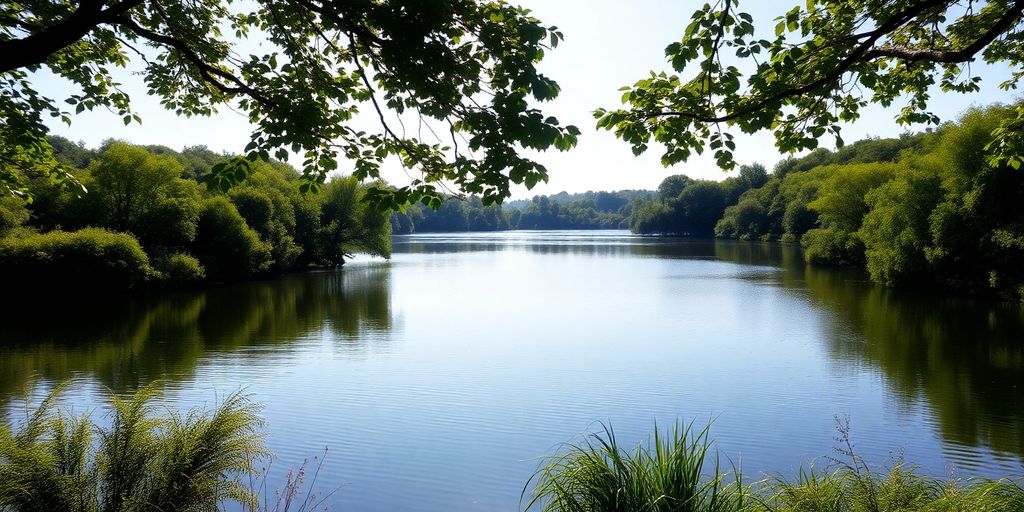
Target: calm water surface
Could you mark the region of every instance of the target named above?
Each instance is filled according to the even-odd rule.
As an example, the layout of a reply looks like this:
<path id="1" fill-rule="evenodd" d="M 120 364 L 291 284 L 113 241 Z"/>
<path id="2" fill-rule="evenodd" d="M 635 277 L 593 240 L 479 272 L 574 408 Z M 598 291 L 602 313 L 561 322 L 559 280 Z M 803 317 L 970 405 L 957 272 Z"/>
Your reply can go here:
<path id="1" fill-rule="evenodd" d="M 82 378 L 66 395 L 75 410 L 91 409 L 104 386 L 121 393 L 163 378 L 169 401 L 180 407 L 208 405 L 242 388 L 265 406 L 275 476 L 330 448 L 316 485 L 323 491 L 341 486 L 333 497 L 334 510 L 516 510 L 523 487 L 542 456 L 608 422 L 626 445 L 645 439 L 655 422 L 710 421 L 717 448 L 752 477 L 779 473 L 791 476 L 801 464 L 833 453 L 836 417 L 848 417 L 857 451 L 876 464 L 901 453 L 931 475 L 1024 475 L 1024 311 L 1021 307 L 891 292 L 872 285 L 860 274 L 804 266 L 795 248 L 769 244 L 645 239 L 614 232 L 524 232 L 397 237 L 392 261 L 354 261 L 341 272 L 312 273 L 129 302 L 80 304 L 55 311 L 6 313 L 0 328 L 0 400 L 12 409 L 27 388 L 38 395 L 59 379 Z"/>

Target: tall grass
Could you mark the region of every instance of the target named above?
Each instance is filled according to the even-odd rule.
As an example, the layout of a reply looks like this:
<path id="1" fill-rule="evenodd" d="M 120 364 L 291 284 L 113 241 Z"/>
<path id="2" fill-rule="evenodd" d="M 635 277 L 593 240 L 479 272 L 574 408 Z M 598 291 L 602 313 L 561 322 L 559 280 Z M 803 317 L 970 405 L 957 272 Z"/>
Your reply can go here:
<path id="1" fill-rule="evenodd" d="M 619 445 L 610 426 L 590 436 L 583 443 L 567 445 L 563 454 L 548 458 L 524 489 L 523 498 L 527 510 L 537 508 L 546 512 L 961 512 L 1024 512 L 1024 481 L 1008 479 L 941 480 L 920 475 L 915 467 L 904 463 L 900 456 L 885 468 L 872 468 L 853 450 L 847 425 L 840 425 L 836 458 L 830 456 L 828 469 L 820 470 L 813 465 L 801 469 L 793 481 L 777 475 L 752 483 L 745 483 L 739 471 L 722 472 L 716 456 L 711 464 L 709 426 L 696 431 L 691 423 L 677 426 L 664 436 L 656 427 L 653 438 L 645 445 L 628 448 Z"/>
<path id="2" fill-rule="evenodd" d="M 63 385 L 52 392 L 18 424 L 0 424 L 0 511 L 78 512 L 151 511 L 210 511 L 231 501 L 254 509 L 258 503 L 256 494 L 243 483 L 243 477 L 254 472 L 253 462 L 266 456 L 258 407 L 242 394 L 230 395 L 208 413 L 195 410 L 183 414 L 172 411 L 157 411 L 156 401 L 160 396 L 158 385 L 151 385 L 126 398 L 109 395 L 110 417 L 105 427 L 95 422 L 89 415 L 71 416 L 56 405 Z"/>
<path id="3" fill-rule="evenodd" d="M 751 497 L 738 470 L 729 473 L 721 472 L 717 456 L 713 465 L 709 463 L 709 426 L 697 431 L 691 423 L 675 425 L 671 431 L 663 434 L 656 428 L 651 442 L 629 450 L 619 445 L 612 428 L 605 425 L 602 432 L 590 436 L 579 444 L 569 444 L 564 454 L 550 458 L 527 485 L 536 482 L 526 508 L 540 507 L 543 511 L 672 512 L 729 512 L 746 510 Z"/>

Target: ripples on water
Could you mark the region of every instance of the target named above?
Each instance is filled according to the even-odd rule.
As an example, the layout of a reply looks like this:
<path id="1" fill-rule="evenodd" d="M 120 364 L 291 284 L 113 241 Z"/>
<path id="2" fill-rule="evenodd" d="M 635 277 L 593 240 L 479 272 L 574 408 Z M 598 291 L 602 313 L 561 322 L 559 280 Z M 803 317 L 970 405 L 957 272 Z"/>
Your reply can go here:
<path id="1" fill-rule="evenodd" d="M 1021 475 L 1024 452 L 1024 318 L 1020 307 L 896 293 L 872 286 L 861 274 L 805 267 L 795 248 L 768 244 L 638 238 L 623 232 L 512 232 L 396 237 L 393 261 L 356 260 L 340 272 L 312 273 L 129 302 L 67 308 L 59 320 L 20 311 L 1 326 L 0 396 L 9 401 L 31 382 L 52 382 L 79 375 L 86 380 L 69 391 L 68 400 L 80 409 L 90 407 L 104 386 L 123 393 L 155 379 L 165 379 L 170 402 L 181 407 L 203 406 L 241 387 L 265 406 L 277 475 L 330 447 L 318 484 L 323 490 L 341 486 L 334 498 L 336 510 L 512 510 L 540 457 L 608 421 L 626 444 L 645 439 L 654 423 L 714 419 L 713 435 L 720 450 L 755 478 L 765 473 L 792 475 L 799 465 L 833 452 L 836 416 L 849 416 L 858 452 L 879 464 L 901 451 L 932 475 Z"/>

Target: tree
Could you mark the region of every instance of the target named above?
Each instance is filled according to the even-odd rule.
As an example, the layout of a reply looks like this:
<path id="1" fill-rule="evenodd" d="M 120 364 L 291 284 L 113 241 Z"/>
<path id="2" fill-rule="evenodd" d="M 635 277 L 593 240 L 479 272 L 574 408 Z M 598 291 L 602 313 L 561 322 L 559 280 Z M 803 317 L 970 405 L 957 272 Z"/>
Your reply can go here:
<path id="1" fill-rule="evenodd" d="M 239 108 L 256 127 L 244 156 L 215 165 L 204 181 L 213 189 L 222 190 L 243 180 L 255 161 L 299 155 L 304 159 L 302 189 L 317 190 L 344 159 L 359 179 L 378 178 L 381 163 L 391 155 L 422 174 L 409 185 L 398 189 L 376 188 L 368 194 L 378 205 L 395 207 L 412 200 L 437 205 L 441 200 L 438 181 L 449 181 L 465 192 L 480 194 L 488 205 L 508 196 L 510 183 L 533 185 L 548 178 L 546 168 L 521 154 L 521 149 L 571 149 L 579 132 L 530 106 L 529 100 L 546 101 L 558 95 L 559 86 L 534 66 L 563 36 L 555 27 L 546 27 L 524 9 L 496 0 L 333 2 L 325 0 L 263 0 L 242 4 L 210 0 L 199 2 L 161 2 L 153 0 L 84 0 L 80 2 L 31 1 L 0 4 L 0 193 L 24 193 L 25 175 L 41 173 L 72 180 L 52 158 L 43 118 L 50 115 L 70 123 L 72 114 L 56 101 L 40 94 L 33 84 L 34 72 L 46 69 L 81 89 L 64 99 L 76 113 L 103 107 L 122 117 L 125 123 L 140 121 L 111 69 L 141 60 L 146 85 L 165 107 L 181 115 L 209 115 L 224 107 Z M 392 125 L 403 114 L 442 134 L 425 141 Z M 372 133 L 355 128 L 350 121 L 365 106 L 381 123 Z M 266 53 L 244 55 L 245 50 L 265 47 Z"/>
<path id="2" fill-rule="evenodd" d="M 967 93 L 978 91 L 981 79 L 969 65 L 976 60 L 1007 63 L 1015 72 L 1001 87 L 1012 90 L 1024 75 L 1024 1 L 1000 0 L 981 3 L 957 0 L 896 0 L 885 2 L 852 2 L 841 0 L 809 0 L 778 17 L 773 38 L 757 38 L 752 16 L 738 10 L 738 0 L 717 0 L 695 12 L 682 40 L 668 45 L 665 54 L 677 74 L 654 74 L 637 82 L 623 94 L 624 109 L 596 111 L 597 127 L 612 130 L 638 154 L 646 151 L 652 139 L 665 146 L 661 162 L 669 166 L 710 148 L 721 168 L 732 169 L 735 144 L 730 128 L 749 133 L 772 129 L 779 149 L 785 152 L 817 148 L 820 138 L 830 133 L 841 147 L 840 124 L 858 119 L 861 109 L 872 102 L 887 106 L 907 99 L 896 119 L 900 123 L 938 123 L 937 117 L 927 110 L 931 86 L 937 84 L 944 91 Z M 1015 113 L 993 129 L 988 156 L 994 165 L 1003 162 L 1018 169 L 1024 161 L 1024 106 L 1016 106 Z"/>
<path id="3" fill-rule="evenodd" d="M 107 147 L 102 156 L 90 169 L 92 177 L 96 185 L 101 191 L 104 214 L 108 217 L 105 222 L 118 231 L 131 231 L 157 200 L 162 190 L 167 187 L 181 175 L 182 168 L 173 158 L 156 156 L 141 147 L 115 142 Z"/>
<path id="4" fill-rule="evenodd" d="M 320 262 L 326 265 L 342 265 L 345 258 L 356 251 L 388 258 L 391 254 L 391 225 L 388 216 L 367 206 L 362 199 L 368 190 L 352 177 L 334 178 L 328 183 L 322 196 L 321 217 L 317 241 L 317 255 Z"/>
<path id="5" fill-rule="evenodd" d="M 222 196 L 205 201 L 198 225 L 196 238 L 193 245 L 193 252 L 206 270 L 206 274 L 213 280 L 235 280 L 245 278 L 264 271 L 271 267 L 272 257 L 270 245 L 260 240 L 258 233 L 249 227 L 234 205 Z"/>
<path id="6" fill-rule="evenodd" d="M 762 187 L 769 180 L 769 175 L 766 168 L 761 163 L 752 163 L 754 164 L 740 166 L 740 179 L 744 188 L 748 190 Z"/>
<path id="7" fill-rule="evenodd" d="M 657 190 L 659 198 L 666 200 L 677 197 L 692 181 L 692 179 L 685 175 L 673 175 L 665 178 L 659 185 Z"/>

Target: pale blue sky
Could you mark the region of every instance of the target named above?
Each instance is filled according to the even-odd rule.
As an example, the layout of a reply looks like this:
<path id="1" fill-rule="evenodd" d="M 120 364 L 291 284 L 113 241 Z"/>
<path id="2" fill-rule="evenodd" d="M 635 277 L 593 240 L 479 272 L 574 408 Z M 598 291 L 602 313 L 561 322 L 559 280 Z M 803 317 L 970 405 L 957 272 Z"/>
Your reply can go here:
<path id="1" fill-rule="evenodd" d="M 517 0 L 547 24 L 560 27 L 567 39 L 541 63 L 541 70 L 561 83 L 563 93 L 557 100 L 542 105 L 545 112 L 558 117 L 561 122 L 575 124 L 584 132 L 576 149 L 568 153 L 546 152 L 536 156 L 550 170 L 550 182 L 528 191 L 522 187 L 515 189 L 514 198 L 564 191 L 609 190 L 632 188 L 653 189 L 668 175 L 681 173 L 700 178 L 722 179 L 726 176 L 709 157 L 696 158 L 668 169 L 661 167 L 656 147 L 638 159 L 632 155 L 630 148 L 607 132 L 596 132 L 590 112 L 598 107 L 616 107 L 619 103 L 619 88 L 645 76 L 649 70 L 670 70 L 663 58 L 663 47 L 681 37 L 691 13 L 703 4 L 703 0 Z M 175 148 L 203 144 L 216 151 L 240 152 L 248 141 L 251 128 L 242 115 L 226 110 L 212 118 L 180 118 L 162 109 L 157 100 L 147 97 L 140 79 L 126 72 L 120 77 L 144 123 L 124 126 L 119 117 L 101 110 L 76 116 L 71 127 L 52 122 L 53 133 L 94 146 L 111 137 L 141 144 L 162 144 Z M 933 94 L 932 110 L 945 120 L 973 105 L 1012 101 L 1016 95 L 998 90 L 996 85 L 1009 75 L 1004 67 L 974 67 L 984 79 L 980 95 Z M 872 107 L 864 112 L 861 120 L 843 130 L 847 142 L 870 136 L 894 136 L 906 130 L 893 121 L 895 111 Z M 737 160 L 742 163 L 761 162 L 770 167 L 781 158 L 769 133 L 737 137 Z M 755 24 L 769 31 L 773 30 L 772 18 L 796 4 L 791 1 L 747 1 L 740 6 L 755 16 Z M 66 83 L 41 74 L 38 82 L 39 88 L 59 101 L 73 92 Z M 399 168 L 393 167 L 384 172 L 390 181 L 400 184 L 409 179 Z"/>

